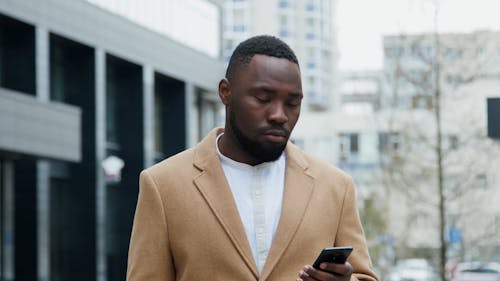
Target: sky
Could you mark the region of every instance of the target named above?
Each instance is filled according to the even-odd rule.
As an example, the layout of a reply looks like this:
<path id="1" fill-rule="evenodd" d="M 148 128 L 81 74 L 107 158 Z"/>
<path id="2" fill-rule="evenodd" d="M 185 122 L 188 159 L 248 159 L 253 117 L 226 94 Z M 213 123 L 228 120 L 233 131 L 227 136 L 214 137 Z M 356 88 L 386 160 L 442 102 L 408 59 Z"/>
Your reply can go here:
<path id="1" fill-rule="evenodd" d="M 338 46 L 340 52 L 339 65 L 340 70 L 373 70 L 382 68 L 382 36 L 389 34 L 413 33 L 428 32 L 434 30 L 434 19 L 437 18 L 437 27 L 440 32 L 470 32 L 476 30 L 487 30 L 500 31 L 500 0 L 338 0 L 337 13 L 337 24 Z M 434 8 L 437 1 L 438 12 L 436 18 Z"/>

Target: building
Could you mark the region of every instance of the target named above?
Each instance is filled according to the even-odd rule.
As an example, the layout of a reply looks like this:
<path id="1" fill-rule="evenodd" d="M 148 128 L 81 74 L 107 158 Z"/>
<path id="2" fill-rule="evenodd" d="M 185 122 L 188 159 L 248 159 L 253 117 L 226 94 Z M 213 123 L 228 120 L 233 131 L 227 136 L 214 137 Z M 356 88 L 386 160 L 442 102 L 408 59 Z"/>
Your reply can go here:
<path id="1" fill-rule="evenodd" d="M 377 71 L 367 71 L 365 72 L 345 72 L 340 74 L 340 83 L 338 92 L 339 100 L 338 110 L 328 112 L 312 114 L 300 121 L 294 134 L 294 141 L 308 151 L 320 157 L 345 169 L 370 166 L 377 162 L 377 154 L 368 150 L 376 149 L 377 133 L 374 118 L 374 114 L 378 111 L 382 88 L 382 80 L 381 73 Z"/>
<path id="2" fill-rule="evenodd" d="M 383 79 L 381 71 L 350 71 L 340 73 L 341 80 L 339 93 L 340 95 L 340 111 L 346 113 L 358 114 L 361 113 L 374 113 L 380 109 L 380 101 L 383 89 Z"/>
<path id="3" fill-rule="evenodd" d="M 405 174 L 401 179 L 399 187 L 406 195 L 395 199 L 401 205 L 410 206 L 406 212 L 396 211 L 391 224 L 392 232 L 410 247 L 434 249 L 439 246 L 437 199 L 436 148 L 440 145 L 442 157 L 446 231 L 455 235 L 448 234 L 446 238 L 450 257 L 459 256 L 465 259 L 492 259 L 498 252 L 500 242 L 498 238 L 500 211 L 493 203 L 500 198 L 500 179 L 497 172 L 500 167 L 499 157 L 500 147 L 487 138 L 487 116 L 485 102 L 486 98 L 498 96 L 500 89 L 500 32 L 486 31 L 466 33 L 396 35 L 384 37 L 384 78 L 388 85 L 383 93 L 381 106 L 382 112 L 391 112 L 393 128 L 401 137 L 401 150 L 397 162 L 387 159 L 386 164 L 397 164 L 397 169 Z M 439 128 L 436 116 L 436 108 L 439 109 Z"/>
<path id="4" fill-rule="evenodd" d="M 382 99 L 386 102 L 381 107 L 397 107 L 403 109 L 423 109 L 432 107 L 432 98 L 426 92 L 436 86 L 436 78 L 440 82 L 439 85 L 444 92 L 454 91 L 461 86 L 480 80 L 498 78 L 500 71 L 500 32 L 488 31 L 478 31 L 470 33 L 455 33 L 435 34 L 429 33 L 410 35 L 397 35 L 385 36 L 383 40 L 384 56 L 384 77 L 389 87 L 385 92 L 386 96 Z"/>
<path id="5" fill-rule="evenodd" d="M 307 113 L 307 111 L 317 112 L 332 109 L 336 102 L 335 89 L 337 85 L 336 67 L 338 55 L 336 41 L 335 17 L 336 1 L 326 0 L 274 0 L 270 1 L 258 0 L 226 0 L 224 6 L 223 55 L 227 62 L 235 47 L 243 40 L 253 35 L 266 34 L 277 36 L 287 42 L 297 54 L 301 68 L 303 89 L 306 94 L 303 103 L 303 111 Z"/>
<path id="6" fill-rule="evenodd" d="M 460 257 L 464 259 L 494 260 L 499 258 L 500 209 L 495 204 L 500 198 L 500 179 L 497 172 L 500 167 L 500 147 L 497 141 L 487 138 L 487 118 L 485 100 L 497 98 L 500 91 L 500 33 L 479 31 L 465 34 L 425 34 L 384 37 L 384 68 L 380 71 L 363 71 L 343 73 L 339 88 L 339 110 L 311 116 L 298 123 L 294 138 L 295 142 L 310 152 L 340 167 L 353 176 L 358 190 L 358 201 L 362 216 L 372 203 L 378 210 L 380 218 L 369 217 L 364 223 L 375 265 L 382 276 L 394 258 L 421 257 L 432 259 L 437 265 L 439 241 L 436 160 L 435 89 L 439 86 L 441 106 L 441 142 L 444 170 L 446 235 L 449 257 Z M 386 223 L 382 234 L 373 223 L 379 220 Z M 439 74 L 436 74 L 435 62 L 439 62 Z M 440 43 L 438 48 L 434 45 L 437 39 Z M 434 53 L 439 48 L 439 57 Z"/>
<path id="7" fill-rule="evenodd" d="M 141 169 L 196 143 L 206 132 L 219 122 L 216 95 L 218 82 L 224 71 L 224 63 L 220 56 L 222 17 L 221 3 L 217 1 L 128 1 L 0 0 L 0 280 L 124 280 L 129 239 L 138 190 L 138 176 Z M 194 22 L 192 32 L 185 33 L 178 29 L 189 19 Z M 164 17 L 164 13 L 175 16 Z"/>

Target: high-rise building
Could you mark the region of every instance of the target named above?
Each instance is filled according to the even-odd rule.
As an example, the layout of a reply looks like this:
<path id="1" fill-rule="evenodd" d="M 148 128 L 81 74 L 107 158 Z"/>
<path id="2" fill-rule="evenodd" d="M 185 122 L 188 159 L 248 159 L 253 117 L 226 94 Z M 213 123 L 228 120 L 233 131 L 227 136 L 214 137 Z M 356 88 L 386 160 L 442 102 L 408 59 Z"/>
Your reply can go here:
<path id="1" fill-rule="evenodd" d="M 301 68 L 303 88 L 305 94 L 303 111 L 324 111 L 332 108 L 336 101 L 334 96 L 337 78 L 335 74 L 338 54 L 336 45 L 335 14 L 336 0 L 226 0 L 224 5 L 223 50 L 223 55 L 227 62 L 231 54 L 238 43 L 251 36 L 261 34 L 265 34 L 277 36 L 287 42 L 297 54 Z"/>

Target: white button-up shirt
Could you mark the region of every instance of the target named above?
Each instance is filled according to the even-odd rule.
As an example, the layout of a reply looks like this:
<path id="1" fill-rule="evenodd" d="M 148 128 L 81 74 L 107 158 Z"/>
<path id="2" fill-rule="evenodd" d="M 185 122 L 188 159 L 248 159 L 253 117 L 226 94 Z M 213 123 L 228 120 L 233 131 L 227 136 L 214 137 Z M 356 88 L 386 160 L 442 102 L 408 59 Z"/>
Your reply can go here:
<path id="1" fill-rule="evenodd" d="M 218 154 L 221 160 L 222 167 L 236 203 L 252 251 L 253 257 L 260 272 L 266 260 L 278 225 L 282 206 L 285 172 L 285 153 L 282 153 L 278 160 L 271 162 L 267 162 L 254 166 L 235 161 L 223 155 L 220 151 L 217 144 L 222 134 L 217 137 L 216 145 Z"/>

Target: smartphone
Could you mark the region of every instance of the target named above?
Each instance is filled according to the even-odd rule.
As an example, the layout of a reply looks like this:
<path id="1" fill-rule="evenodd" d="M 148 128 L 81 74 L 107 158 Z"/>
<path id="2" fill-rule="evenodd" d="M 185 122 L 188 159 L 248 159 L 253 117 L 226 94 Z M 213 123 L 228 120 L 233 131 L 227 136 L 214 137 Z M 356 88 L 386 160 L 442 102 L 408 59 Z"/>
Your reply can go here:
<path id="1" fill-rule="evenodd" d="M 335 263 L 341 264 L 345 263 L 353 248 L 349 246 L 345 246 L 347 247 L 328 247 L 323 249 L 317 258 L 313 265 L 314 268 L 319 269 L 319 265 L 324 262 Z"/>

